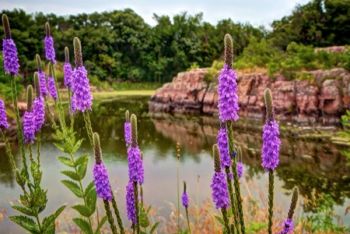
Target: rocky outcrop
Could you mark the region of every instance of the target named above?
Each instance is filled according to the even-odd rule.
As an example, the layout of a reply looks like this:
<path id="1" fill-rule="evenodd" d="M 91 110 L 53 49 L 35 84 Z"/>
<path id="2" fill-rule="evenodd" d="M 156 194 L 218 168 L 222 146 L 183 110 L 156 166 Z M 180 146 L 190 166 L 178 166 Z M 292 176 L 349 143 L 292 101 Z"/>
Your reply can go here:
<path id="1" fill-rule="evenodd" d="M 339 122 L 339 118 L 345 111 L 345 109 L 350 107 L 350 74 L 346 69 L 338 68 L 329 70 L 319 70 L 308 72 L 311 79 L 305 80 L 295 80 L 291 81 L 280 75 L 275 79 L 270 78 L 266 73 L 252 73 L 248 74 L 238 73 L 238 90 L 240 110 L 240 116 L 255 118 L 262 118 L 264 114 L 263 93 L 266 88 L 272 89 L 276 115 L 279 119 L 294 122 L 308 124 L 318 123 L 325 124 L 334 124 Z M 206 69 L 198 69 L 180 73 L 171 82 L 158 89 L 149 102 L 149 110 L 155 112 L 198 113 L 211 114 L 209 115 L 217 114 L 217 104 L 218 98 L 216 84 L 212 83 L 208 85 L 205 81 Z"/>

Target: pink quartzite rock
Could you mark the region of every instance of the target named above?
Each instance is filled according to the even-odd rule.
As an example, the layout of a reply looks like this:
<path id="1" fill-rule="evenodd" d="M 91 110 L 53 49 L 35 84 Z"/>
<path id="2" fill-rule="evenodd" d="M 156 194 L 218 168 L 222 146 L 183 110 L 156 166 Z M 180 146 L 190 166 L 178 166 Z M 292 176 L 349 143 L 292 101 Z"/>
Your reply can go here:
<path id="1" fill-rule="evenodd" d="M 350 108 L 350 74 L 347 70 L 340 68 L 336 68 L 329 70 L 318 70 L 307 72 L 315 78 L 312 80 L 301 80 L 289 81 L 280 74 L 272 80 L 266 73 L 254 73 L 244 74 L 238 72 L 238 91 L 240 110 L 239 115 L 243 117 L 260 118 L 264 117 L 264 104 L 263 95 L 264 91 L 268 86 L 272 91 L 276 116 L 280 119 L 302 123 L 312 122 L 331 123 L 335 123 L 339 122 L 339 118 L 344 112 L 346 108 Z M 217 107 L 218 103 L 217 88 L 215 83 L 208 85 L 204 80 L 207 69 L 196 69 L 191 71 L 179 73 L 171 83 L 164 84 L 151 98 L 149 105 L 150 111 L 155 112 L 203 113 L 211 115 L 218 113 Z"/>

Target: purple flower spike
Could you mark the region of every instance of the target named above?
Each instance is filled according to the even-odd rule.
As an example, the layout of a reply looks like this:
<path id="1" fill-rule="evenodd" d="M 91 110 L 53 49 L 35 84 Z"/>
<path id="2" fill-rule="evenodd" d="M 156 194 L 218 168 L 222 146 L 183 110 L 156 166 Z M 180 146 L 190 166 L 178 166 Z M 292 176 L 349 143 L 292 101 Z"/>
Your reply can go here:
<path id="1" fill-rule="evenodd" d="M 288 219 L 290 218 L 286 219 L 283 226 L 283 230 L 279 233 L 282 234 L 290 234 L 292 233 L 294 229 L 294 225 L 292 219 Z"/>
<path id="2" fill-rule="evenodd" d="M 224 173 L 220 172 L 215 172 L 214 176 L 213 176 L 211 185 L 212 193 L 212 197 L 214 202 L 217 209 L 226 208 L 229 206 L 229 199 L 228 195 L 226 179 Z"/>
<path id="3" fill-rule="evenodd" d="M 83 112 L 88 111 L 86 110 L 91 110 L 92 102 L 92 97 L 90 89 L 89 81 L 87 76 L 87 72 L 84 66 L 80 66 L 75 69 L 73 73 L 73 83 L 72 81 L 73 87 L 73 98 L 75 102 L 76 110 Z"/>
<path id="4" fill-rule="evenodd" d="M 35 137 L 35 117 L 33 114 L 33 112 L 27 111 L 24 113 L 23 120 L 23 131 L 24 139 L 26 144 L 30 144 L 34 143 Z"/>
<path id="5" fill-rule="evenodd" d="M 184 191 L 182 195 L 182 205 L 186 208 L 188 208 L 189 204 L 189 199 L 188 194 Z"/>
<path id="6" fill-rule="evenodd" d="M 55 79 L 53 77 L 49 76 L 48 79 L 47 84 L 48 90 L 50 94 L 51 97 L 55 100 L 57 100 L 58 96 L 56 87 L 55 83 Z"/>
<path id="7" fill-rule="evenodd" d="M 144 170 L 142 161 L 141 157 L 141 153 L 139 147 L 137 146 L 130 146 L 128 149 L 128 156 L 129 176 L 129 180 L 138 182 L 139 184 L 143 184 L 144 180 Z"/>
<path id="8" fill-rule="evenodd" d="M 45 52 L 46 59 L 53 63 L 53 64 L 56 63 L 55 57 L 54 42 L 53 37 L 51 36 L 45 36 L 44 42 Z"/>
<path id="9" fill-rule="evenodd" d="M 34 98 L 33 107 L 33 114 L 35 118 L 35 132 L 39 132 L 44 124 L 45 122 L 45 111 L 44 100 L 42 96 L 41 96 Z"/>
<path id="10" fill-rule="evenodd" d="M 39 87 L 40 95 L 45 96 L 48 94 L 46 78 L 45 73 L 42 71 L 38 71 L 38 77 Z"/>
<path id="11" fill-rule="evenodd" d="M 131 181 L 129 181 L 127 186 L 126 187 L 126 199 L 127 215 L 128 219 L 134 224 L 136 223 L 136 209 L 135 205 L 134 190 L 133 182 Z"/>
<path id="12" fill-rule="evenodd" d="M 281 141 L 280 140 L 279 127 L 278 123 L 274 120 L 268 120 L 265 124 L 263 128 L 263 136 L 262 157 L 262 166 L 263 166 L 265 170 L 273 170 L 278 166 L 279 162 L 279 154 Z"/>
<path id="13" fill-rule="evenodd" d="M 73 75 L 73 70 L 71 64 L 66 62 L 66 64 L 65 62 L 63 67 L 64 77 L 64 83 L 65 87 L 70 88 L 71 88 L 71 84 L 73 77 L 72 79 Z"/>
<path id="14" fill-rule="evenodd" d="M 232 69 L 231 69 L 226 63 L 221 71 L 219 77 L 218 92 L 219 98 L 218 103 L 219 113 L 219 117 L 221 122 L 230 121 L 235 121 L 239 118 L 238 114 L 239 108 L 237 90 L 237 76 L 236 72 Z"/>
<path id="15" fill-rule="evenodd" d="M 8 38 L 10 39 L 3 39 L 3 57 L 4 69 L 6 74 L 17 75 L 18 75 L 19 71 L 19 66 L 20 68 L 17 50 L 16 46 L 13 40 L 14 39 Z"/>
<path id="16" fill-rule="evenodd" d="M 3 100 L 1 98 L 0 100 L 0 129 L 7 129 L 9 126 L 6 113 L 5 105 Z"/>
<path id="17" fill-rule="evenodd" d="M 100 164 L 95 163 L 93 170 L 93 174 L 94 182 L 96 190 L 97 195 L 104 200 L 111 201 L 112 199 L 112 193 L 107 170 L 103 162 L 99 163 Z"/>
<path id="18" fill-rule="evenodd" d="M 241 178 L 243 175 L 244 170 L 243 163 L 241 162 L 237 162 L 237 166 L 236 164 L 237 168 L 237 173 L 239 178 Z"/>
<path id="19" fill-rule="evenodd" d="M 231 165 L 231 159 L 229 155 L 229 149 L 227 133 L 226 128 L 220 128 L 220 129 L 217 136 L 217 142 L 219 150 L 220 156 L 221 167 L 223 168 L 226 167 L 230 167 Z"/>
<path id="20" fill-rule="evenodd" d="M 126 144 L 129 145 L 131 144 L 132 138 L 131 133 L 132 135 L 131 130 L 131 123 L 129 122 L 125 122 L 124 125 L 124 135 Z"/>

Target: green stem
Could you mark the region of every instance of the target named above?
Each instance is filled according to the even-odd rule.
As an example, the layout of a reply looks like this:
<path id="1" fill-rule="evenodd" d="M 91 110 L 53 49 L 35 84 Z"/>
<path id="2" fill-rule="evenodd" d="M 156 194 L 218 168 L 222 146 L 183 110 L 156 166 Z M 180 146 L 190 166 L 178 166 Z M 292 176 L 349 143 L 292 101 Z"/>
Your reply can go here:
<path id="1" fill-rule="evenodd" d="M 115 224 L 114 225 L 114 220 L 111 212 L 110 205 L 108 201 L 109 200 L 103 200 L 105 209 L 106 211 L 106 213 L 108 220 L 109 223 L 113 234 L 117 234 L 117 230 Z"/>
<path id="2" fill-rule="evenodd" d="M 245 234 L 245 228 L 243 210 L 242 205 L 242 201 L 238 176 L 236 168 L 236 157 L 234 157 L 232 161 L 232 170 L 234 182 L 235 193 L 236 197 L 236 201 L 239 218 L 241 230 L 241 234 Z M 234 151 L 234 145 L 232 125 L 232 121 L 230 121 L 226 123 L 226 129 L 228 134 L 229 148 L 230 155 L 233 155 Z"/>
<path id="3" fill-rule="evenodd" d="M 139 204 L 138 195 L 138 185 L 136 181 L 133 182 L 134 190 L 134 196 L 135 202 L 136 218 L 136 233 L 138 234 L 140 233 L 139 216 L 139 209 L 138 202 Z"/>
<path id="4" fill-rule="evenodd" d="M 38 213 L 36 213 L 35 217 L 38 225 L 39 231 L 39 233 L 42 233 L 42 229 L 39 217 Z"/>
<path id="5" fill-rule="evenodd" d="M 29 177 L 27 164 L 25 155 L 24 144 L 24 140 L 22 128 L 22 124 L 20 118 L 18 106 L 17 95 L 17 89 L 16 85 L 15 76 L 13 76 L 11 80 L 11 86 L 13 105 L 14 105 L 16 118 L 17 130 L 18 142 L 21 152 L 23 166 L 25 171 L 26 177 L 27 178 Z"/>
<path id="6" fill-rule="evenodd" d="M 17 168 L 15 162 L 14 157 L 12 153 L 10 145 L 7 138 L 2 130 L 0 130 L 3 142 L 5 143 L 5 147 L 7 155 L 8 155 L 11 167 L 13 171 L 16 171 Z"/>
<path id="7" fill-rule="evenodd" d="M 186 206 L 185 210 L 186 212 L 186 216 L 188 228 L 190 234 L 191 234 L 191 229 L 189 219 L 188 209 Z"/>
<path id="8" fill-rule="evenodd" d="M 238 229 L 239 227 L 237 213 L 236 206 L 236 202 L 234 198 L 233 190 L 232 181 L 230 178 L 230 169 L 229 167 L 225 167 L 226 177 L 229 191 L 231 204 L 231 210 L 234 217 L 234 226 L 232 223 L 231 228 L 231 232 L 234 233 L 236 227 L 236 230 L 237 234 L 239 233 Z"/>
<path id="9" fill-rule="evenodd" d="M 120 233 L 123 234 L 125 233 L 123 226 L 122 220 L 120 214 L 119 210 L 117 206 L 117 204 L 113 193 L 112 204 L 113 208 L 116 216 L 117 218 L 118 225 L 120 229 Z"/>
<path id="10" fill-rule="evenodd" d="M 88 112 L 83 112 L 83 116 L 88 136 L 91 146 L 95 145 L 93 143 L 93 132 L 91 124 L 90 116 Z"/>
<path id="11" fill-rule="evenodd" d="M 33 158 L 32 147 L 31 143 L 28 144 L 29 153 L 29 157 L 31 162 L 33 162 Z"/>
<path id="12" fill-rule="evenodd" d="M 41 140 L 42 135 L 41 130 L 39 134 L 38 133 L 37 142 L 37 160 L 39 167 L 40 165 L 40 154 Z"/>
<path id="13" fill-rule="evenodd" d="M 224 223 L 227 234 L 230 234 L 230 232 L 231 234 L 228 220 L 227 213 L 227 212 L 225 208 L 222 208 L 221 210 L 222 212 Z"/>
<path id="14" fill-rule="evenodd" d="M 179 158 L 177 155 L 177 230 L 179 234 L 180 226 L 180 192 L 179 185 L 180 187 L 179 182 Z"/>
<path id="15" fill-rule="evenodd" d="M 274 174 L 273 170 L 270 170 L 269 173 L 269 183 L 268 200 L 268 206 L 269 204 L 268 213 L 268 233 L 271 234 L 272 234 L 273 216 L 273 207 L 274 189 Z"/>

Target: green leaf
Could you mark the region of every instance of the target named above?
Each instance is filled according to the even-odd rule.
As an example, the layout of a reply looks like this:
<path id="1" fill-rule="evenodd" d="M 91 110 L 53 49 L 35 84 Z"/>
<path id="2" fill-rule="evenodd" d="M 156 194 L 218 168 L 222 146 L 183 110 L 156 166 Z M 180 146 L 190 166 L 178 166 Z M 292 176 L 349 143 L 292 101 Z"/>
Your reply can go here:
<path id="1" fill-rule="evenodd" d="M 83 155 L 81 156 L 75 160 L 75 166 L 77 166 L 81 165 L 81 164 L 86 162 L 87 160 L 88 162 L 88 156 L 87 155 Z"/>
<path id="2" fill-rule="evenodd" d="M 77 173 L 82 180 L 85 177 L 87 169 L 88 161 L 88 160 L 87 156 L 83 156 L 85 159 L 76 167 L 78 167 L 77 171 L 79 172 Z"/>
<path id="3" fill-rule="evenodd" d="M 79 176 L 76 172 L 72 171 L 70 171 L 64 170 L 66 171 L 61 171 L 61 173 L 67 176 L 73 180 L 78 181 L 80 181 L 80 177 Z"/>
<path id="4" fill-rule="evenodd" d="M 147 214 L 144 209 L 145 208 L 141 208 L 140 210 L 139 221 L 141 227 L 147 228 L 150 224 Z"/>
<path id="5" fill-rule="evenodd" d="M 57 143 L 53 143 L 56 147 L 58 149 L 62 152 L 68 153 L 64 146 L 60 145 L 62 144 Z"/>
<path id="6" fill-rule="evenodd" d="M 39 233 L 39 230 L 36 224 L 33 219 L 26 217 L 28 216 L 23 216 L 21 215 L 19 216 L 11 216 L 9 217 L 11 221 L 17 224 L 22 227 L 28 231 L 32 233 Z"/>
<path id="7" fill-rule="evenodd" d="M 98 226 L 97 227 L 95 231 L 95 234 L 99 234 L 100 232 L 100 230 L 104 224 L 107 220 L 107 216 L 104 216 L 100 221 Z"/>
<path id="8" fill-rule="evenodd" d="M 91 188 L 88 194 L 86 194 L 87 204 L 89 208 L 92 212 L 94 212 L 96 208 L 97 195 L 95 189 L 96 188 L 92 188 L 92 190 Z"/>
<path id="9" fill-rule="evenodd" d="M 83 197 L 83 193 L 80 189 L 79 184 L 78 186 L 75 182 L 68 180 L 62 180 L 61 182 L 69 189 L 78 197 L 80 198 Z"/>
<path id="10" fill-rule="evenodd" d="M 157 222 L 153 224 L 151 229 L 150 232 L 152 234 L 155 232 L 160 223 L 161 222 Z"/>
<path id="11" fill-rule="evenodd" d="M 80 139 L 80 140 L 76 142 L 76 143 L 72 149 L 72 153 L 74 154 L 80 147 L 83 141 L 83 139 Z"/>
<path id="12" fill-rule="evenodd" d="M 71 208 L 75 209 L 77 211 L 83 216 L 88 218 L 89 217 L 93 214 L 93 211 L 88 207 L 84 205 L 76 205 Z"/>
<path id="13" fill-rule="evenodd" d="M 59 161 L 65 165 L 69 167 L 74 167 L 74 163 L 70 158 L 62 156 L 61 156 L 57 158 L 59 159 Z"/>
<path id="14" fill-rule="evenodd" d="M 61 207 L 57 209 L 54 213 L 49 216 L 44 218 L 42 224 L 42 228 L 45 234 L 46 233 L 55 233 L 55 221 L 57 217 L 61 214 L 65 207 L 66 206 L 61 206 Z"/>
<path id="15" fill-rule="evenodd" d="M 89 195 L 88 194 L 91 190 L 95 188 L 94 182 L 93 181 L 89 183 L 85 190 L 85 195 Z"/>
<path id="16" fill-rule="evenodd" d="M 73 220 L 76 225 L 79 226 L 79 227 L 83 232 L 87 234 L 91 234 L 93 233 L 92 229 L 90 225 L 86 220 L 79 218 L 74 218 Z"/>
<path id="17" fill-rule="evenodd" d="M 12 208 L 26 215 L 31 216 L 35 216 L 35 215 L 32 210 L 28 208 L 23 206 L 13 205 Z"/>

